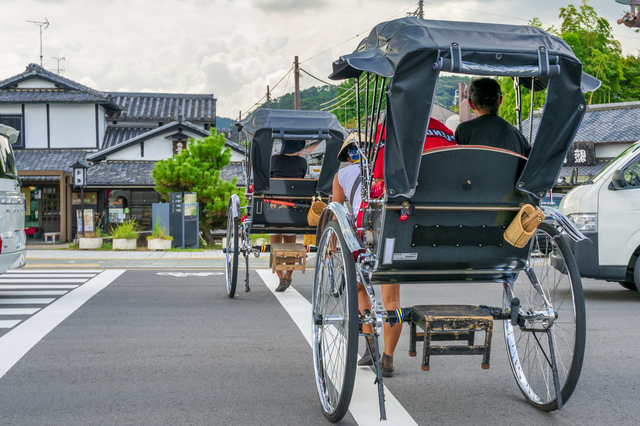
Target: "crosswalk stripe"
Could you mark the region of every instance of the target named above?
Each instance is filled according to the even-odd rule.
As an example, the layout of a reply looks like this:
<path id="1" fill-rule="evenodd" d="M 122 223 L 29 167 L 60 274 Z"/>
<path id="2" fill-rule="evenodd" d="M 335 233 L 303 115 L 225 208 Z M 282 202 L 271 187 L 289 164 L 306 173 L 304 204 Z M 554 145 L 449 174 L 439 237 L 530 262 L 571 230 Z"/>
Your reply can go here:
<path id="1" fill-rule="evenodd" d="M 0 308 L 0 315 L 31 315 L 40 310 L 40 308 Z"/>
<path id="2" fill-rule="evenodd" d="M 51 273 L 33 273 L 26 276 L 23 274 L 5 273 L 7 274 L 2 275 L 2 279 L 13 279 L 22 280 L 26 278 L 53 278 Z M 55 278 L 92 278 L 97 274 L 56 274 Z"/>
<path id="3" fill-rule="evenodd" d="M 47 290 L 20 291 L 8 291 L 0 290 L 0 296 L 59 296 L 64 294 L 68 292 L 67 290 L 53 290 L 55 291 Z M 1 303 L 2 298 L 0 302 Z"/>
<path id="4" fill-rule="evenodd" d="M 28 279 L 19 279 L 20 283 L 67 283 L 72 282 L 83 283 L 87 281 L 87 279 L 59 279 L 55 278 L 47 279 L 32 279 L 26 278 Z M 0 283 L 15 283 L 17 279 L 10 279 L 0 278 Z"/>
<path id="5" fill-rule="evenodd" d="M 92 297 L 103 289 L 125 272 L 125 270 L 107 270 L 89 281 L 85 284 L 61 297 L 54 303 L 46 307 L 35 315 L 27 319 L 0 338 L 0 378 L 45 336 Z"/>
<path id="6" fill-rule="evenodd" d="M 10 304 L 14 305 L 19 304 L 48 304 L 55 300 L 55 298 L 14 298 L 10 299 L 0 299 L 0 305 L 6 304 Z"/>
<path id="7" fill-rule="evenodd" d="M 16 270 L 11 270 L 7 273 L 14 274 L 27 274 L 40 273 L 57 274 L 55 275 L 62 274 L 73 274 L 90 273 L 97 274 L 103 272 L 103 270 L 84 270 L 77 269 L 79 270 L 43 269 L 34 270 L 18 269 L 14 269 Z"/>
<path id="8" fill-rule="evenodd" d="M 58 284 L 44 285 L 29 284 L 23 285 L 19 285 L 0 285 L 0 289 L 7 290 L 23 290 L 34 289 L 32 290 L 41 289 L 45 290 L 50 289 L 73 289 L 78 287 L 78 285 L 71 284 L 69 285 Z"/>
<path id="9" fill-rule="evenodd" d="M 11 328 L 20 323 L 20 320 L 0 320 L 0 329 L 5 328 Z"/>

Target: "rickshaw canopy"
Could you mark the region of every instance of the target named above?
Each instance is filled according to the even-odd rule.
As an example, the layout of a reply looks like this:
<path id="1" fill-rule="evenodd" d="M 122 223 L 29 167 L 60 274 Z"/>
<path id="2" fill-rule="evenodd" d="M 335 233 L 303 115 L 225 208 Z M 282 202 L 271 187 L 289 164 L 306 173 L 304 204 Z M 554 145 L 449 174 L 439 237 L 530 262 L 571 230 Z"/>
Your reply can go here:
<path id="1" fill-rule="evenodd" d="M 309 140 L 323 140 L 326 144 L 326 151 L 316 190 L 320 193 L 329 194 L 331 190 L 333 177 L 339 167 L 337 156 L 343 142 L 348 134 L 333 114 L 322 111 L 270 109 L 258 109 L 249 115 L 241 124 L 243 130 L 248 140 L 252 141 L 251 152 L 254 191 L 259 192 L 270 189 L 269 176 L 273 139 L 288 140 L 300 139 Z"/>
<path id="2" fill-rule="evenodd" d="M 535 90 L 547 89 L 546 103 L 539 130 L 527 163 L 516 185 L 519 190 L 530 193 L 540 198 L 553 186 L 586 109 L 586 103 L 582 92 L 594 90 L 598 87 L 599 81 L 582 73 L 582 65 L 565 41 L 536 27 L 466 22 L 423 20 L 413 17 L 409 17 L 381 23 L 374 28 L 353 53 L 341 57 L 333 63 L 333 72 L 329 77 L 335 80 L 358 77 L 365 71 L 390 79 L 386 91 L 386 106 L 387 133 L 385 145 L 385 181 L 389 197 L 413 196 L 420 165 L 420 156 L 432 107 L 437 80 L 441 71 L 461 74 L 518 77 L 531 88 L 533 77 Z"/>

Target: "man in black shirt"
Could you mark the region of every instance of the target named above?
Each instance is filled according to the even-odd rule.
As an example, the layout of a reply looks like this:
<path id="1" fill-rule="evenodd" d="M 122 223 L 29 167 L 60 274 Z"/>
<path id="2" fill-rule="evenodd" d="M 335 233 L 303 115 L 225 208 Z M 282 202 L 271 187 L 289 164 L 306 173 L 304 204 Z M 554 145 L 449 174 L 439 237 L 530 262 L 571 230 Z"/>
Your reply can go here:
<path id="1" fill-rule="evenodd" d="M 502 102 L 502 96 L 500 86 L 494 79 L 488 78 L 472 79 L 469 89 L 469 105 L 475 112 L 476 118 L 459 124 L 455 132 L 455 138 L 459 145 L 484 145 L 509 150 L 524 156 L 528 156 L 530 149 L 530 144 L 518 129 L 497 115 L 499 107 Z"/>
<path id="2" fill-rule="evenodd" d="M 270 173 L 270 177 L 283 178 L 304 178 L 307 171 L 307 163 L 305 159 L 299 155 L 302 150 L 305 146 L 305 140 L 292 140 L 290 141 L 283 141 L 281 154 L 271 156 Z"/>

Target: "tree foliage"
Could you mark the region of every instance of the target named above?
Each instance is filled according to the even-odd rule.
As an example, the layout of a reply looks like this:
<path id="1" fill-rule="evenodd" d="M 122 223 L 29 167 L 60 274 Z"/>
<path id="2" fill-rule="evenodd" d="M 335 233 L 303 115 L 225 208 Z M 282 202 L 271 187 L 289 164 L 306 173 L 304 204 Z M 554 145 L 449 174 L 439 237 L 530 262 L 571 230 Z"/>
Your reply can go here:
<path id="1" fill-rule="evenodd" d="M 222 169 L 230 163 L 231 155 L 231 149 L 225 146 L 225 136 L 216 133 L 216 128 L 211 128 L 211 134 L 203 140 L 197 140 L 190 138 L 186 149 L 172 157 L 157 162 L 152 174 L 156 184 L 155 188 L 164 201 L 168 201 L 170 192 L 195 192 L 201 208 L 200 215 L 200 229 L 204 231 L 205 238 L 210 242 L 208 230 L 226 228 L 226 213 L 229 200 L 232 194 L 236 193 L 244 204 L 244 189 L 237 188 L 237 178 L 233 178 L 231 182 L 222 180 L 221 175 Z"/>
<path id="2" fill-rule="evenodd" d="M 587 0 L 582 0 L 582 5 L 578 8 L 571 4 L 559 9 L 559 16 L 562 20 L 559 35 L 567 42 L 583 65 L 583 71 L 597 78 L 602 82 L 602 86 L 596 91 L 587 96 L 588 103 L 606 103 L 618 100 L 625 82 L 621 45 L 613 36 L 612 29 L 607 20 L 597 15 L 595 9 L 589 5 Z M 628 61 L 637 62 L 637 58 L 630 57 Z"/>

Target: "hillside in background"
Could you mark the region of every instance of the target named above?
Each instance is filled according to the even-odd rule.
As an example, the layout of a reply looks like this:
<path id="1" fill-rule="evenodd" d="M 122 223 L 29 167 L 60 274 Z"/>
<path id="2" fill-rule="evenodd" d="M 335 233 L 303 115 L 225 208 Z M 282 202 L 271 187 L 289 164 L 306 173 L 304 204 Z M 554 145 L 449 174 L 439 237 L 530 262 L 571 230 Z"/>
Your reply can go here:
<path id="1" fill-rule="evenodd" d="M 301 109 L 306 110 L 321 110 L 331 104 L 335 99 L 338 93 L 338 89 L 333 86 L 325 85 L 327 86 L 313 87 L 300 91 L 300 97 Z M 447 108 L 452 107 L 456 91 L 460 82 L 470 82 L 470 77 L 450 76 L 441 76 L 438 82 L 435 99 L 438 103 Z M 294 109 L 294 93 L 288 93 L 271 101 L 269 107 L 273 109 Z M 234 124 L 237 120 L 223 117 L 216 117 L 217 128 L 220 130 L 225 129 L 236 130 Z M 268 106 L 265 102 L 260 108 L 267 108 Z"/>

